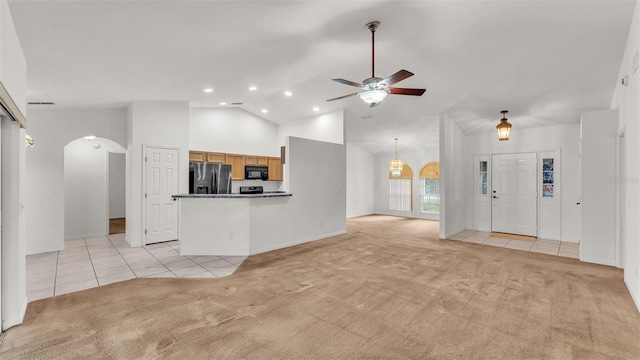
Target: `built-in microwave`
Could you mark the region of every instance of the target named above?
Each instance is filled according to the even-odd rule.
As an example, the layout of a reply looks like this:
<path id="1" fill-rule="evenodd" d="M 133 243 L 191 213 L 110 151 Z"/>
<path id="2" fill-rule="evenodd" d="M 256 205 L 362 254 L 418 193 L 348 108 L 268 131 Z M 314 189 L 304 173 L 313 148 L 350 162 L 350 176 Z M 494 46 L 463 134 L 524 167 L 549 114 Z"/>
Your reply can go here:
<path id="1" fill-rule="evenodd" d="M 250 180 L 268 180 L 268 167 L 266 166 L 247 166 L 249 165 L 245 166 L 245 179 Z"/>

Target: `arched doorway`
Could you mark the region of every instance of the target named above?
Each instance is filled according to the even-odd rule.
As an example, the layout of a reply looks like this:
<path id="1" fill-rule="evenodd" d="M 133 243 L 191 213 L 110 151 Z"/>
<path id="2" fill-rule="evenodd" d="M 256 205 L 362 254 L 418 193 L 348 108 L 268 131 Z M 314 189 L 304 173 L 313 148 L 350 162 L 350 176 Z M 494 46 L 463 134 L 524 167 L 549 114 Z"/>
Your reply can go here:
<path id="1" fill-rule="evenodd" d="M 124 184 L 125 171 L 124 160 L 125 149 L 119 144 L 106 138 L 88 136 L 71 141 L 64 148 L 64 163 L 65 239 L 82 238 L 109 235 L 109 221 L 111 217 L 124 218 L 125 199 Z M 117 186 L 111 186 L 118 182 Z"/>

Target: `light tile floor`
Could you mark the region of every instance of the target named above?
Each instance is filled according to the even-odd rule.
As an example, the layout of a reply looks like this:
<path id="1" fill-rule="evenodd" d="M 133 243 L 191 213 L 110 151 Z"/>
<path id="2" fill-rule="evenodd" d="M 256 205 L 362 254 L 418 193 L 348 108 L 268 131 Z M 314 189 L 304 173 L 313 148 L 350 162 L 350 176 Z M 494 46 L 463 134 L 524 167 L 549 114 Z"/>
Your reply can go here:
<path id="1" fill-rule="evenodd" d="M 459 233 L 449 238 L 449 240 L 456 240 L 512 249 L 546 254 L 579 259 L 579 243 L 564 242 L 552 240 L 538 239 L 535 241 L 528 241 L 497 237 L 491 237 L 490 233 L 467 230 Z"/>
<path id="2" fill-rule="evenodd" d="M 180 241 L 174 241 L 155 244 L 142 247 L 130 247 L 126 242 L 122 234 L 65 241 L 65 250 L 26 256 L 27 290 L 27 297 L 29 301 L 86 289 L 138 277 L 169 277 L 210 278 L 227 276 L 233 273 L 246 257 L 238 256 L 180 256 Z"/>

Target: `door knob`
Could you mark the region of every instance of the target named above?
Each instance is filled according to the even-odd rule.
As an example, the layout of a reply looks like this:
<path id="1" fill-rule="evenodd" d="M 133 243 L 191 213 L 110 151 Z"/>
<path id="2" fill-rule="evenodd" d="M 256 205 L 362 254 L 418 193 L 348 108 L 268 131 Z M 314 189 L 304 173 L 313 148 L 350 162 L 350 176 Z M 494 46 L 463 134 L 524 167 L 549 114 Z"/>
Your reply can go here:
<path id="1" fill-rule="evenodd" d="M 494 195 L 492 196 L 494 199 L 498 199 L 500 198 Z"/>

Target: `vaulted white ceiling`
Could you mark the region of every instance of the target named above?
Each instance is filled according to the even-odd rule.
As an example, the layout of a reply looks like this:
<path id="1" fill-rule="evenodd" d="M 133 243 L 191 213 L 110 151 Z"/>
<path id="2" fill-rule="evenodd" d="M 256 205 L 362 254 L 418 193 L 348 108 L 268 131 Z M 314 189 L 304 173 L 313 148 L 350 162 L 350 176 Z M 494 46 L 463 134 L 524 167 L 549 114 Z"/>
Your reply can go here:
<path id="1" fill-rule="evenodd" d="M 444 113 L 466 132 L 493 131 L 501 116 L 500 110 L 507 109 L 514 129 L 577 122 L 582 112 L 609 107 L 636 1 L 630 0 L 478 1 L 58 1 L 8 0 L 28 67 L 28 102 L 55 101 L 54 107 L 123 107 L 132 101 L 189 101 L 193 107 L 219 106 L 220 102 L 242 102 L 241 108 L 278 124 L 313 115 L 315 105 L 322 113 L 345 107 L 348 139 L 372 152 L 390 151 L 394 137 L 401 137 L 399 148 L 427 148 L 437 144 L 438 114 Z M 383 78 L 405 68 L 416 75 L 395 85 L 428 89 L 422 97 L 389 95 L 380 106 L 371 109 L 357 97 L 331 102 L 324 100 L 354 92 L 356 88 L 332 82 L 333 77 L 359 82 L 371 76 L 370 33 L 363 26 L 374 19 L 382 23 L 376 34 L 376 75 Z M 294 92 L 292 97 L 283 96 L 285 89 Z M 212 86 L 213 93 L 202 92 Z M 251 84 L 259 88 L 249 92 Z"/>

